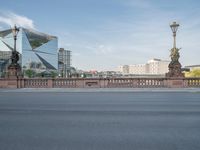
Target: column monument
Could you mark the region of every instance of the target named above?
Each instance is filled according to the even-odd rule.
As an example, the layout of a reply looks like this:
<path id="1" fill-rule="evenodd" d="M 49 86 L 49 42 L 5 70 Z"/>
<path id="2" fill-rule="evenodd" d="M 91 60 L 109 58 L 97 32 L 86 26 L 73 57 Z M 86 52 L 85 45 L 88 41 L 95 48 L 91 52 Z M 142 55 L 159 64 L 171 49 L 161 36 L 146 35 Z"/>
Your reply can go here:
<path id="1" fill-rule="evenodd" d="M 8 67 L 8 75 L 7 73 L 8 78 L 17 78 L 21 76 L 21 67 L 18 63 L 19 59 L 19 53 L 16 49 L 16 45 L 17 35 L 19 31 L 19 28 L 17 28 L 16 24 L 12 30 L 14 41 L 14 46 L 11 57 L 11 63 Z"/>
<path id="2" fill-rule="evenodd" d="M 184 77 L 184 75 L 181 70 L 181 65 L 179 61 L 180 56 L 179 52 L 180 48 L 176 48 L 176 33 L 179 26 L 180 25 L 175 22 L 173 22 L 170 26 L 172 30 L 173 34 L 174 42 L 173 44 L 173 48 L 171 50 L 171 55 L 170 53 L 171 61 L 168 67 L 169 67 L 169 71 L 170 72 L 166 73 L 166 77 L 175 78 L 180 78 Z"/>

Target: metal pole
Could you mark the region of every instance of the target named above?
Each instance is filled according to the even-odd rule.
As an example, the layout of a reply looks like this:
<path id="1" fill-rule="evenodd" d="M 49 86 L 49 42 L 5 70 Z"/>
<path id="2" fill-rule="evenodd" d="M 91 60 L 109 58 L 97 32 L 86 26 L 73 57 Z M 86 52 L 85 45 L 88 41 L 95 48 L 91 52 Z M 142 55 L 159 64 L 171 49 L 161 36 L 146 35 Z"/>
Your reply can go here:
<path id="1" fill-rule="evenodd" d="M 14 29 L 14 51 L 16 51 L 16 46 L 17 34 L 16 34 L 18 29 L 17 28 L 15 24 Z"/>
<path id="2" fill-rule="evenodd" d="M 176 48 L 176 32 L 174 32 L 173 35 L 174 39 L 174 43 L 173 47 Z"/>
<path id="3" fill-rule="evenodd" d="M 14 51 L 16 51 L 16 42 L 17 38 L 15 34 L 14 36 Z"/>

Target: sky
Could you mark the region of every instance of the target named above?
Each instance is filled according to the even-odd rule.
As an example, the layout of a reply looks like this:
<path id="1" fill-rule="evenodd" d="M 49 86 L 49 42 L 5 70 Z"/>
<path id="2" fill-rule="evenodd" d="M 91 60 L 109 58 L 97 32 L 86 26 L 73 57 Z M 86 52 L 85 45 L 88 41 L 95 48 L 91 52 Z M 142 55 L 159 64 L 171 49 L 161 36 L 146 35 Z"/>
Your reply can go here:
<path id="1" fill-rule="evenodd" d="M 9 28 L 15 24 L 20 26 L 37 30 L 48 34 L 57 36 L 59 48 L 62 47 L 72 51 L 72 64 L 75 68 L 85 70 L 116 70 L 119 65 L 145 64 L 150 59 L 157 58 L 169 60 L 170 50 L 173 45 L 173 39 L 171 30 L 169 26 L 173 21 L 179 22 L 180 26 L 177 33 L 177 47 L 181 48 L 180 53 L 181 56 L 180 61 L 183 66 L 200 64 L 199 56 L 200 52 L 200 18 L 200 0 L 39 0 L 14 0 L 0 0 L 0 31 Z"/>

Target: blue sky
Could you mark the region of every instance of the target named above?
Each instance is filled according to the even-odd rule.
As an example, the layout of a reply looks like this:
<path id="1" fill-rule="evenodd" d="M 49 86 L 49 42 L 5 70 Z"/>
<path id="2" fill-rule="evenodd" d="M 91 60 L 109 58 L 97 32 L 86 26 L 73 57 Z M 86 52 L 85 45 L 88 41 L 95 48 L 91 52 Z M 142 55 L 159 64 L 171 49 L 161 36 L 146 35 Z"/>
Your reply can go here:
<path id="1" fill-rule="evenodd" d="M 183 66 L 186 65 L 200 64 L 199 60 L 200 42 L 199 43 L 200 35 L 200 1 L 196 0 L 50 0 L 39 0 L 41 1 L 21 0 L 16 1 L 10 0 L 1 0 L 0 11 L 0 31 L 15 23 L 22 26 L 35 29 L 39 31 L 55 35 L 59 38 L 59 47 L 63 47 L 72 51 L 72 62 L 73 66 L 79 69 L 90 70 L 116 70 L 117 66 L 125 64 L 141 64 L 145 63 L 152 58 L 157 58 L 169 60 L 169 51 L 173 44 L 172 41 L 172 34 L 168 24 L 176 20 L 180 25 L 177 35 L 177 47 L 183 48 L 180 50 L 181 56 L 180 60 Z"/>

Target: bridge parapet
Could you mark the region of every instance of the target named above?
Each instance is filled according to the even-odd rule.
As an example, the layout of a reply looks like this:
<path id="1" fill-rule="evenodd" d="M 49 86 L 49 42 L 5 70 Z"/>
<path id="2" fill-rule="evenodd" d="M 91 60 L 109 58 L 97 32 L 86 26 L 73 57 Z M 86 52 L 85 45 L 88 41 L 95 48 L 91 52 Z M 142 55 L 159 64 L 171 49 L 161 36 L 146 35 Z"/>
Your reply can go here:
<path id="1" fill-rule="evenodd" d="M 14 79 L 0 79 L 0 88 L 194 88 L 200 88 L 200 78 L 58 78 L 54 79 L 48 78 L 34 78 L 30 79 L 24 78 L 18 78 Z"/>

